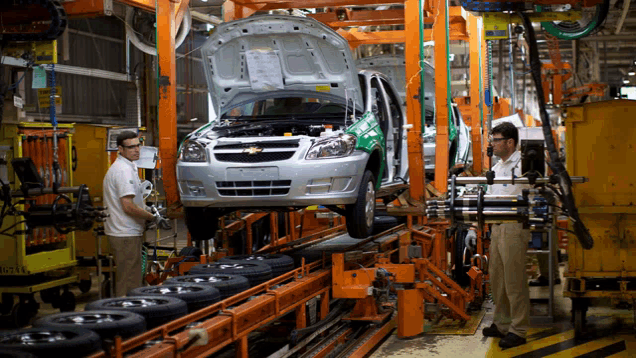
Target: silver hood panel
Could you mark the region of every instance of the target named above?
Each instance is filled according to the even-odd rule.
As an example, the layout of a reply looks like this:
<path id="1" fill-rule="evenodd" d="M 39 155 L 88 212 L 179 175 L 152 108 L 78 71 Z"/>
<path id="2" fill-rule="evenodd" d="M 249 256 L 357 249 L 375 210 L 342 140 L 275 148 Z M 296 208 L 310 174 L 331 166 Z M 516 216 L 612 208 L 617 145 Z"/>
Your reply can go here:
<path id="1" fill-rule="evenodd" d="M 238 104 L 253 100 L 266 92 L 277 91 L 293 93 L 310 92 L 334 96 L 353 101 L 359 109 L 363 108 L 363 101 L 357 75 L 357 70 L 346 40 L 327 26 L 313 19 L 289 16 L 269 15 L 262 15 L 220 24 L 201 48 L 206 78 L 216 112 L 221 113 Z M 273 86 L 259 86 L 264 79 L 277 77 Z M 260 63 L 254 58 L 263 59 Z M 271 63 L 277 59 L 279 63 Z M 261 66 L 267 62 L 269 66 Z"/>

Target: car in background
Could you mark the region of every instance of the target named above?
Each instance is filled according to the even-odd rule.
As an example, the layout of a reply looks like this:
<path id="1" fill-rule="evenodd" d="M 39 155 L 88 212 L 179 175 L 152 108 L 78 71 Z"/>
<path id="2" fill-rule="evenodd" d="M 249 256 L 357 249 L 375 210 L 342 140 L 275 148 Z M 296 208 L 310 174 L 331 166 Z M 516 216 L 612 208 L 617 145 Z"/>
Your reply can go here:
<path id="1" fill-rule="evenodd" d="M 262 15 L 220 24 L 202 47 L 205 72 L 217 119 L 188 135 L 180 146 L 177 167 L 177 180 L 189 231 L 193 240 L 204 240 L 214 237 L 219 216 L 238 210 L 247 211 L 293 210 L 312 205 L 321 205 L 346 216 L 348 234 L 355 238 L 368 237 L 373 229 L 376 198 L 392 196 L 405 188 L 408 172 L 405 120 L 401 99 L 388 77 L 375 71 L 357 71 L 347 41 L 332 29 L 314 19 L 289 16 Z"/>
<path id="2" fill-rule="evenodd" d="M 423 138 L 424 144 L 425 168 L 427 175 L 431 180 L 434 176 L 435 166 L 436 132 L 435 121 L 435 86 L 434 67 L 425 61 L 425 112 L 426 118 Z M 356 61 L 356 66 L 360 69 L 365 69 L 378 71 L 387 75 L 398 89 L 404 106 L 406 105 L 406 82 L 405 59 L 403 55 L 381 55 L 362 58 Z M 449 143 L 449 168 L 460 168 L 472 165 L 472 141 L 469 127 L 465 123 L 457 106 L 453 104 L 451 119 L 457 129 L 457 134 Z"/>

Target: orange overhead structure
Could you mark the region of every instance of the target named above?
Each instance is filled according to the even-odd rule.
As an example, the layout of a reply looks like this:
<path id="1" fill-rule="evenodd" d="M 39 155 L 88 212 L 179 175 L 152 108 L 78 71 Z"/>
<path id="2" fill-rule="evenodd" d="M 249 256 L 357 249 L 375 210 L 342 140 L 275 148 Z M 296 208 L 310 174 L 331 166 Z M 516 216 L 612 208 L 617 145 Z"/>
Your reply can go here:
<path id="1" fill-rule="evenodd" d="M 435 43 L 435 82 L 436 100 L 435 104 L 436 138 L 435 169 L 436 172 L 434 184 L 435 188 L 442 193 L 446 193 L 447 183 L 447 175 L 449 168 L 449 153 L 448 149 L 449 137 L 449 111 L 448 86 L 447 79 L 449 74 L 448 57 L 448 49 L 449 45 L 448 36 L 449 29 L 446 24 L 449 20 L 447 11 L 448 7 L 448 0 L 435 0 L 434 5 L 431 10 L 435 15 L 437 20 L 433 25 L 433 39 Z M 454 24 L 458 24 L 457 20 Z"/>
<path id="2" fill-rule="evenodd" d="M 422 137 L 423 131 L 421 118 L 422 114 L 422 107 L 423 103 L 420 102 L 420 92 L 424 84 L 421 84 L 419 70 L 424 67 L 420 62 L 419 44 L 420 36 L 419 16 L 423 9 L 420 9 L 418 0 L 406 0 L 405 5 L 405 56 L 406 66 L 405 70 L 406 76 L 406 107 L 408 124 L 412 126 L 407 135 L 407 144 L 409 160 L 409 174 L 410 196 L 419 202 L 424 203 L 426 199 L 426 182 L 424 170 L 424 164 L 423 141 Z"/>
<path id="3" fill-rule="evenodd" d="M 169 0 L 159 0 L 157 4 L 156 14 L 157 20 L 157 49 L 159 69 L 158 78 L 158 92 L 159 97 L 158 116 L 159 148 L 163 171 L 163 185 L 169 210 L 169 214 L 173 214 L 176 207 L 179 203 L 176 175 L 177 147 L 177 129 L 176 122 L 177 118 L 176 107 L 176 73 L 175 38 L 177 30 L 177 16 L 187 8 L 189 0 L 182 0 L 179 4 Z"/>
<path id="4" fill-rule="evenodd" d="M 361 26 L 397 25 L 404 24 L 404 9 L 374 10 L 365 10 L 355 11 L 348 8 L 338 8 L 336 9 L 331 9 L 327 12 L 314 14 L 308 14 L 307 16 L 315 19 L 335 29 L 344 27 Z"/>
<path id="5" fill-rule="evenodd" d="M 481 17 L 476 17 L 469 13 L 468 18 L 469 29 L 470 69 L 470 76 L 471 80 L 470 91 L 470 101 L 471 121 L 469 124 L 472 129 L 471 133 L 473 150 L 473 173 L 481 173 L 484 168 L 483 153 L 478 149 L 482 148 L 483 106 L 483 86 L 480 86 L 482 75 L 482 63 L 483 53 L 480 48 L 484 42 L 482 39 L 483 33 L 481 24 L 482 22 Z"/>

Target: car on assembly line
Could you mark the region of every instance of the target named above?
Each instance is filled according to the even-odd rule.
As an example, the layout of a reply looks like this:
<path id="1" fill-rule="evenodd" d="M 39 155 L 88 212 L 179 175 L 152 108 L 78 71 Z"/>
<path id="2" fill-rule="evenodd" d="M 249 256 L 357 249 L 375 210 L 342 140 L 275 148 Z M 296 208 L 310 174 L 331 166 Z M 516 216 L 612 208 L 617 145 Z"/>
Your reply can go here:
<path id="1" fill-rule="evenodd" d="M 202 47 L 202 55 L 207 80 L 217 118 L 187 136 L 180 146 L 177 167 L 177 177 L 181 200 L 184 206 L 187 226 L 194 241 L 212 238 L 217 228 L 218 217 L 236 210 L 253 211 L 292 210 L 312 205 L 321 205 L 346 216 L 348 234 L 355 238 L 365 238 L 372 233 L 376 198 L 394 198 L 408 181 L 408 160 L 404 111 L 397 91 L 386 76 L 376 71 L 357 71 L 347 41 L 329 27 L 311 18 L 271 15 L 262 15 L 220 24 Z"/>
<path id="2" fill-rule="evenodd" d="M 434 67 L 425 61 L 425 105 L 426 125 L 423 138 L 425 166 L 427 177 L 434 178 L 435 166 L 436 136 L 435 115 L 435 80 Z M 386 75 L 397 88 L 402 100 L 403 105 L 406 105 L 406 63 L 403 55 L 380 55 L 376 56 L 366 57 L 356 60 L 357 69 L 378 71 Z M 456 134 L 449 138 L 449 168 L 456 167 L 460 168 L 472 165 L 472 141 L 469 127 L 464 123 L 461 113 L 455 104 L 452 104 L 452 121 L 456 130 Z"/>

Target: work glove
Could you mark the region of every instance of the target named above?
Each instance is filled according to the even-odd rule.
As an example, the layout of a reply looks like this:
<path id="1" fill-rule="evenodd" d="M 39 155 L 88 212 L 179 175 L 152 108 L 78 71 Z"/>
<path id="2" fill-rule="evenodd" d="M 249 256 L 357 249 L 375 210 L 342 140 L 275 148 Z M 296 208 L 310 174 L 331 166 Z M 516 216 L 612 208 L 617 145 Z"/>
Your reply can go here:
<path id="1" fill-rule="evenodd" d="M 465 240 L 465 246 L 469 248 L 472 251 L 476 251 L 476 247 L 477 235 L 475 230 L 468 230 L 468 232 L 464 240 Z"/>
<path id="2" fill-rule="evenodd" d="M 153 220 L 149 221 L 147 225 L 147 229 L 158 228 L 162 229 L 163 230 L 169 230 L 173 229 L 168 218 L 164 217 L 154 205 L 150 207 L 150 212 L 153 214 L 154 218 Z"/>

